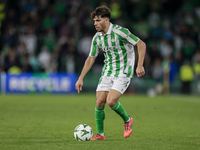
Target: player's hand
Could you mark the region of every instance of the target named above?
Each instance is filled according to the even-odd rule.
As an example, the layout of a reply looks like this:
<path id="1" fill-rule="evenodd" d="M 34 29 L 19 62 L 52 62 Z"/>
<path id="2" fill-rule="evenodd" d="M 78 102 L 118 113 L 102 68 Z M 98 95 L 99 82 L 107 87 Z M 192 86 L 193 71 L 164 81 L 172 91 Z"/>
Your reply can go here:
<path id="1" fill-rule="evenodd" d="M 75 85 L 77 91 L 79 94 L 81 90 L 82 92 L 83 80 L 78 79 L 78 80 Z"/>
<path id="2" fill-rule="evenodd" d="M 142 66 L 137 66 L 136 73 L 138 77 L 140 77 L 144 75 L 145 73 L 144 67 Z"/>

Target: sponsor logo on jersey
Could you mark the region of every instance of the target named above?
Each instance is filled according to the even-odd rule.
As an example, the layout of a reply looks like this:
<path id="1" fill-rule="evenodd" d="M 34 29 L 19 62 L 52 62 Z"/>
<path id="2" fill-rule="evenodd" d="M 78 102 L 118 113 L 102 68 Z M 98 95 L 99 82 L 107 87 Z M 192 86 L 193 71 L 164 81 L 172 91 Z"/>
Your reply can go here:
<path id="1" fill-rule="evenodd" d="M 116 47 L 118 46 L 113 46 L 109 47 L 103 47 L 105 48 L 100 47 L 100 50 L 107 51 L 112 51 L 118 48 Z"/>

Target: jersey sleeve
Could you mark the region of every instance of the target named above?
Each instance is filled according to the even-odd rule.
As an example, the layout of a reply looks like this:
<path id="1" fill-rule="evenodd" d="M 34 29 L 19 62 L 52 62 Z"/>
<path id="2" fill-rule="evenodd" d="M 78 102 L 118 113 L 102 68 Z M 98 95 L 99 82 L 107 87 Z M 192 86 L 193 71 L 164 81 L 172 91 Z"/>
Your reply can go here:
<path id="1" fill-rule="evenodd" d="M 128 38 L 126 38 L 129 43 L 135 46 L 140 39 L 136 36 L 131 33 L 126 37 Z"/>
<path id="2" fill-rule="evenodd" d="M 120 29 L 115 29 L 115 31 L 120 37 L 121 35 L 121 40 L 122 40 L 134 46 L 135 46 L 140 39 L 129 31 L 128 29 L 124 28 L 118 28 Z"/>
<path id="3" fill-rule="evenodd" d="M 97 56 L 99 52 L 99 48 L 97 44 L 97 34 L 93 37 L 90 50 L 89 56 L 96 57 Z"/>

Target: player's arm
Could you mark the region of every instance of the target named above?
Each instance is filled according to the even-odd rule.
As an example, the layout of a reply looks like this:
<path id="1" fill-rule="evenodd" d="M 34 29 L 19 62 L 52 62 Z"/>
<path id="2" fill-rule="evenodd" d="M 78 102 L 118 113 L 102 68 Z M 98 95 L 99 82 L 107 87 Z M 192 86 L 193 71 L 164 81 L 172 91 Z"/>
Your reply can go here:
<path id="1" fill-rule="evenodd" d="M 88 57 L 85 62 L 84 66 L 80 75 L 75 85 L 76 89 L 78 92 L 79 94 L 82 89 L 83 83 L 83 79 L 87 73 L 91 68 L 93 65 L 95 61 L 96 57 L 94 57 L 88 56 Z"/>
<path id="2" fill-rule="evenodd" d="M 143 65 L 146 52 L 146 44 L 141 40 L 139 40 L 136 45 L 138 50 L 138 56 L 139 54 L 138 62 L 137 66 L 136 71 L 137 76 L 140 77 L 144 75 L 145 73 L 145 71 Z"/>
<path id="3" fill-rule="evenodd" d="M 120 33 L 123 38 L 124 38 L 125 42 L 126 42 L 133 45 L 134 47 L 136 44 L 138 51 L 138 55 L 139 55 L 137 68 L 136 69 L 136 73 L 138 77 L 140 77 L 144 75 L 145 73 L 145 71 L 143 65 L 145 55 L 146 51 L 146 44 L 141 40 L 130 32 L 128 29 L 123 28 L 118 30 L 121 30 L 121 34 L 120 31 L 118 31 L 119 35 Z"/>

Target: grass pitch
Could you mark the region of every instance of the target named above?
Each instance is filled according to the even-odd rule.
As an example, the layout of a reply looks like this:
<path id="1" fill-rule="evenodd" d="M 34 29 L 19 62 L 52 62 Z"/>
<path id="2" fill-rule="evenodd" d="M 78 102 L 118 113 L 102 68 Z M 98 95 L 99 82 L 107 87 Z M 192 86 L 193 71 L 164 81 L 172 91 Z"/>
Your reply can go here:
<path id="1" fill-rule="evenodd" d="M 76 141 L 73 136 L 74 127 L 82 123 L 89 124 L 92 128 L 95 135 L 96 133 L 95 121 L 94 116 L 95 94 L 88 95 L 84 94 L 78 95 L 63 96 L 47 95 L 0 95 L 0 150 L 101 150 L 124 150 L 122 149 L 138 150 L 196 150 L 200 149 L 200 97 L 184 96 L 156 97 L 152 98 L 145 96 L 123 95 L 120 99 L 120 101 L 126 110 L 128 114 L 132 116 L 134 120 L 132 135 L 126 139 L 123 136 L 123 122 L 121 118 L 106 105 L 105 133 L 106 137 L 106 141 Z"/>

